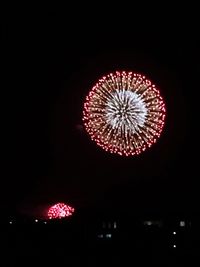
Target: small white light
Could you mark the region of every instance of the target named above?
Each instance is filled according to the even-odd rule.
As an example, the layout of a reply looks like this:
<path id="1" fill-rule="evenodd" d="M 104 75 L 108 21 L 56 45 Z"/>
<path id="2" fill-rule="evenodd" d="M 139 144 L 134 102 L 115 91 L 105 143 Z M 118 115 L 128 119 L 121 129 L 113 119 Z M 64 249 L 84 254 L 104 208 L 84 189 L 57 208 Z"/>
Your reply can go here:
<path id="1" fill-rule="evenodd" d="M 47 224 L 46 220 L 44 223 L 45 224 Z"/>
<path id="2" fill-rule="evenodd" d="M 38 222 L 38 219 L 35 219 L 35 222 Z"/>
<path id="3" fill-rule="evenodd" d="M 174 230 L 173 235 L 176 235 L 176 232 Z"/>
<path id="4" fill-rule="evenodd" d="M 185 221 L 180 221 L 180 226 L 183 227 L 185 226 Z"/>
<path id="5" fill-rule="evenodd" d="M 99 238 L 103 238 L 103 234 L 99 234 L 98 237 Z"/>
<path id="6" fill-rule="evenodd" d="M 110 234 L 106 234 L 106 238 L 111 238 L 113 236 Z"/>
<path id="7" fill-rule="evenodd" d="M 117 227 L 117 223 L 115 221 L 113 226 L 115 230 Z"/>
<path id="8" fill-rule="evenodd" d="M 174 243 L 173 247 L 176 248 L 176 245 Z"/>
<path id="9" fill-rule="evenodd" d="M 12 224 L 14 222 L 10 221 L 9 224 Z"/>

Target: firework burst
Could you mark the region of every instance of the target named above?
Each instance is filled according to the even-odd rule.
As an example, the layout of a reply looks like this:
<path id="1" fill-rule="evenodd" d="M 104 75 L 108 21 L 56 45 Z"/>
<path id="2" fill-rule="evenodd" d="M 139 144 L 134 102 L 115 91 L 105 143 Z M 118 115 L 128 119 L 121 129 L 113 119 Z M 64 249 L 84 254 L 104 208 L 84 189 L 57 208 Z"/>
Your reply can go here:
<path id="1" fill-rule="evenodd" d="M 142 75 L 130 72 L 115 72 L 101 78 L 89 93 L 84 104 L 83 116 L 83 120 L 86 130 L 94 141 L 105 150 L 114 153 L 127 156 L 132 155 L 139 154 L 154 143 L 155 143 L 162 131 L 164 125 L 165 115 L 165 104 L 159 92 L 153 84 Z"/>
<path id="2" fill-rule="evenodd" d="M 59 219 L 70 216 L 73 214 L 74 210 L 75 209 L 63 203 L 58 203 L 54 205 L 49 208 L 48 213 L 48 218 L 50 219 L 54 219 L 59 218 Z"/>

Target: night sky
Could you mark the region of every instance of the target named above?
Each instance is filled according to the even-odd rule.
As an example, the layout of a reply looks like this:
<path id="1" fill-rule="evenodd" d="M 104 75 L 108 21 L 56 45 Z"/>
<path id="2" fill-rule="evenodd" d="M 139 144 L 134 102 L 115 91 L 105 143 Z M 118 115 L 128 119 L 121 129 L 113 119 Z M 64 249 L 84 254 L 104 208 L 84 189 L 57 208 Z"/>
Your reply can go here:
<path id="1" fill-rule="evenodd" d="M 76 15 L 73 22 L 69 17 L 70 12 L 43 12 L 35 14 L 17 15 L 6 14 L 3 19 L 3 77 L 5 84 L 2 97 L 3 112 L 2 127 L 3 165 L 1 179 L 1 207 L 7 213 L 26 212 L 30 214 L 43 213 L 43 207 L 63 200 L 75 207 L 112 212 L 122 211 L 134 214 L 138 212 L 175 213 L 199 213 L 199 198 L 198 179 L 199 175 L 198 160 L 199 133 L 198 128 L 199 119 L 197 110 L 199 96 L 198 67 L 199 55 L 195 22 L 187 22 L 184 17 L 158 15 L 151 20 L 151 14 L 140 22 L 140 16 L 126 17 L 122 21 L 112 19 L 107 13 L 103 20 L 99 20 L 95 13 Z M 136 157 L 122 157 L 105 152 L 90 140 L 82 125 L 82 109 L 86 95 L 99 78 L 114 70 L 130 70 L 144 74 L 156 84 L 165 100 L 167 110 L 165 127 L 160 139 L 151 149 Z"/>

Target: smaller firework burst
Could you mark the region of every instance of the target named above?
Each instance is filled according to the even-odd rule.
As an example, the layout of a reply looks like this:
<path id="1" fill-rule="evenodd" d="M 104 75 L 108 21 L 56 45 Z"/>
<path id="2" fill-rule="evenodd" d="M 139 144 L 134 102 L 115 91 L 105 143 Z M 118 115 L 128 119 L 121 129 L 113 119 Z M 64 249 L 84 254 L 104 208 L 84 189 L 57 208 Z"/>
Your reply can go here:
<path id="1" fill-rule="evenodd" d="M 55 218 L 59 219 L 64 218 L 70 216 L 72 216 L 74 211 L 74 208 L 70 207 L 70 206 L 63 203 L 58 203 L 54 205 L 49 208 L 48 213 L 48 218 L 51 219 L 57 219 Z"/>

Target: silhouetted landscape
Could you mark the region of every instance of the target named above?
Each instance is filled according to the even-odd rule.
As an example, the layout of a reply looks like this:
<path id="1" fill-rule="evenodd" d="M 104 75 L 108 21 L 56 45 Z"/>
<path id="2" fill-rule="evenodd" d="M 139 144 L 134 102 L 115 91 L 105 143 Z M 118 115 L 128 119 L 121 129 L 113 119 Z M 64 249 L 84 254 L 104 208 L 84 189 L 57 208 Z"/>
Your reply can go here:
<path id="1" fill-rule="evenodd" d="M 168 217 L 163 219 L 156 217 L 149 216 L 125 218 L 110 218 L 107 216 L 99 216 L 92 214 L 85 216 L 76 214 L 72 218 L 53 220 L 40 220 L 36 221 L 30 218 L 14 220 L 1 225 L 2 233 L 1 231 L 2 240 L 5 245 L 3 251 L 8 251 L 12 257 L 5 257 L 6 266 L 26 266 L 29 261 L 33 265 L 43 266 L 58 264 L 69 266 L 125 266 L 131 264 L 147 264 L 150 266 L 179 266 L 183 264 L 194 264 L 198 262 L 200 236 L 199 225 L 199 217 L 194 217 L 181 219 L 175 216 Z"/>

